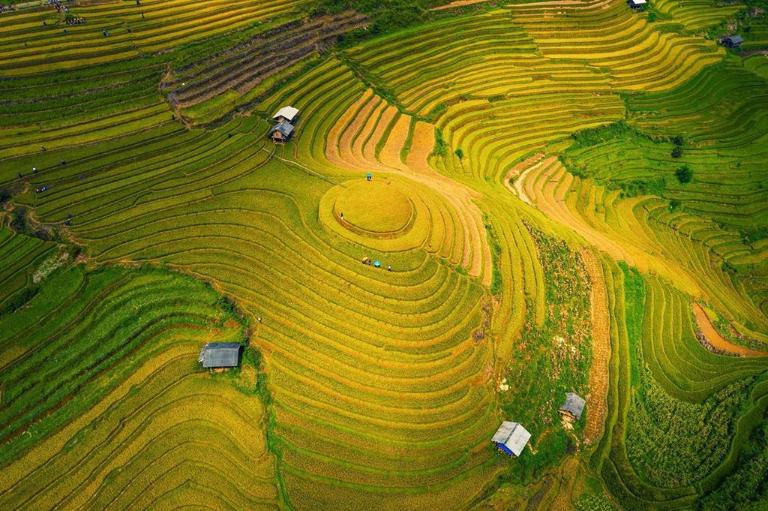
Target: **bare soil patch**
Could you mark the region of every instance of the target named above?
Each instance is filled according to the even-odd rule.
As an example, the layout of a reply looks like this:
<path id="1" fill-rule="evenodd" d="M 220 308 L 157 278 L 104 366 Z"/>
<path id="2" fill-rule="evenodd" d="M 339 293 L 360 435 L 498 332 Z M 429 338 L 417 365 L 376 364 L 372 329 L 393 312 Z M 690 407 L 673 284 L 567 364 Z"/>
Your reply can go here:
<path id="1" fill-rule="evenodd" d="M 533 156 L 515 165 L 506 175 L 504 179 L 505 186 L 527 204 L 531 204 L 531 200 L 526 194 L 524 188 L 525 172 L 539 164 L 546 154 L 543 153 L 538 153 Z"/>
<path id="2" fill-rule="evenodd" d="M 745 357 L 757 357 L 768 356 L 768 353 L 750 349 L 734 343 L 723 337 L 713 324 L 699 303 L 693 303 L 693 310 L 697 327 L 707 344 L 715 350 L 723 353 Z"/>
<path id="3" fill-rule="evenodd" d="M 489 0 L 455 0 L 450 3 L 432 8 L 431 10 L 435 11 L 444 10 L 476 4 L 486 2 Z"/>
<path id="4" fill-rule="evenodd" d="M 601 264 L 596 254 L 591 249 L 582 249 L 580 253 L 591 282 L 590 299 L 592 327 L 592 362 L 589 374 L 589 392 L 586 398 L 587 404 L 587 422 L 585 427 L 584 438 L 586 444 L 592 444 L 600 438 L 607 413 L 607 396 L 609 385 L 610 335 L 610 327 L 607 292 Z"/>

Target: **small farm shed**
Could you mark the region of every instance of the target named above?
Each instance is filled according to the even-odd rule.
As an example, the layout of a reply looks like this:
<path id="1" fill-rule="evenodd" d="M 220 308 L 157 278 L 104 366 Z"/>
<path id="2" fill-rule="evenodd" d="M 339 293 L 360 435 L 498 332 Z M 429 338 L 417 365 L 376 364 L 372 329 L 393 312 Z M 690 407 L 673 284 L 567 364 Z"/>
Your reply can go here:
<path id="1" fill-rule="evenodd" d="M 298 115 L 299 110 L 291 106 L 286 106 L 279 109 L 277 113 L 272 118 L 278 123 L 286 122 L 290 123 L 294 123 Z"/>
<path id="2" fill-rule="evenodd" d="M 578 421 L 583 413 L 585 405 L 585 400 L 578 395 L 572 392 L 567 392 L 565 401 L 559 410 L 562 415 L 570 418 L 575 421 Z"/>
<path id="3" fill-rule="evenodd" d="M 227 368 L 236 367 L 239 365 L 241 349 L 242 347 L 240 343 L 228 342 L 214 342 L 205 344 L 200 352 L 199 361 L 206 368 Z"/>
<path id="4" fill-rule="evenodd" d="M 493 436 L 492 440 L 496 445 L 499 450 L 511 456 L 519 457 L 530 439 L 531 435 L 523 426 L 516 422 L 508 421 L 504 421 Z"/>
<path id="5" fill-rule="evenodd" d="M 628 0 L 628 4 L 631 8 L 636 9 L 640 9 L 644 8 L 647 4 L 647 0 Z"/>
<path id="6" fill-rule="evenodd" d="M 721 39 L 721 44 L 729 48 L 735 48 L 740 47 L 744 40 L 741 36 L 737 35 L 731 35 L 733 36 L 728 36 Z"/>
<path id="7" fill-rule="evenodd" d="M 294 129 L 293 125 L 286 121 L 282 121 L 275 125 L 270 131 L 270 136 L 272 140 L 276 143 L 280 143 L 285 142 L 290 139 Z"/>

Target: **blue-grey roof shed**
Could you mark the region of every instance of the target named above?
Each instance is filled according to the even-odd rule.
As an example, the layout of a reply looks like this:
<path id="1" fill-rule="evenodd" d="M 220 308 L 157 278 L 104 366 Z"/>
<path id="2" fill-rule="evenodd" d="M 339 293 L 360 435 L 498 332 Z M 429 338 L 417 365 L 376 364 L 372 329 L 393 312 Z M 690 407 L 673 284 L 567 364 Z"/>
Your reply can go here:
<path id="1" fill-rule="evenodd" d="M 724 37 L 721 41 L 723 45 L 729 47 L 734 48 L 740 46 L 744 41 L 743 37 L 736 35 Z"/>
<path id="2" fill-rule="evenodd" d="M 276 141 L 285 141 L 289 139 L 294 129 L 293 125 L 286 121 L 282 121 L 277 124 L 271 129 L 269 134 L 272 139 Z"/>
<path id="3" fill-rule="evenodd" d="M 501 451 L 511 456 L 519 457 L 522 452 L 529 441 L 531 435 L 523 426 L 516 422 L 508 421 L 504 421 L 493 436 L 492 441 Z"/>
<path id="4" fill-rule="evenodd" d="M 227 342 L 215 342 L 204 345 L 200 353 L 199 362 L 206 368 L 225 368 L 236 367 L 239 365 L 241 349 L 242 347 L 240 343 Z"/>
<path id="5" fill-rule="evenodd" d="M 566 400 L 560 408 L 561 412 L 572 416 L 575 420 L 579 420 L 583 412 L 585 405 L 585 401 L 583 398 L 572 392 L 568 392 L 566 395 Z"/>

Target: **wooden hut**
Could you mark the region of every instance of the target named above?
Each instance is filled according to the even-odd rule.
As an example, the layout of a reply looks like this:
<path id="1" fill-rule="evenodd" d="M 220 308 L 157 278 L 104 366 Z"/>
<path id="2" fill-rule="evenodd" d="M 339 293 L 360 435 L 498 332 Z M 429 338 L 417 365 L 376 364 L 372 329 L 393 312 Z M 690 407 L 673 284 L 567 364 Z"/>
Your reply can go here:
<path id="1" fill-rule="evenodd" d="M 270 131 L 269 135 L 273 142 L 278 143 L 283 143 L 287 142 L 290 138 L 294 130 L 294 126 L 286 121 L 282 121 L 275 125 Z"/>
<path id="2" fill-rule="evenodd" d="M 638 10 L 645 8 L 647 5 L 647 0 L 627 0 L 628 5 L 633 9 Z"/>

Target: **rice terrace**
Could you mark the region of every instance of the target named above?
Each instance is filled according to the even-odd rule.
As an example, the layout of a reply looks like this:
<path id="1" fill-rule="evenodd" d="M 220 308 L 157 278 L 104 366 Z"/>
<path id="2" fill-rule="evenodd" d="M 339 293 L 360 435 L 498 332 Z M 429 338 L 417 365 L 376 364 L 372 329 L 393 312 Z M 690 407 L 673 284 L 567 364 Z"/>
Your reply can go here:
<path id="1" fill-rule="evenodd" d="M 301 511 L 538 510 L 768 510 L 768 0 L 0 0 L 0 510 L 220 509 Z"/>

